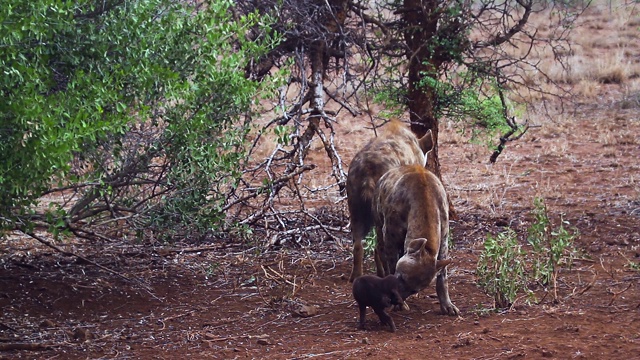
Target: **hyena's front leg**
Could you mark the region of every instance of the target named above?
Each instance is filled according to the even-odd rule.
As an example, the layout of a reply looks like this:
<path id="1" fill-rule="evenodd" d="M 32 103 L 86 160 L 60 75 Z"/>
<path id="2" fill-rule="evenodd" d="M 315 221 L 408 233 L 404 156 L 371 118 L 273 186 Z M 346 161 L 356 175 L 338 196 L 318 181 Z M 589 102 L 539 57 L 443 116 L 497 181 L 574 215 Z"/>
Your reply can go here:
<path id="1" fill-rule="evenodd" d="M 448 288 L 447 272 L 447 268 L 445 265 L 439 272 L 437 276 L 436 283 L 436 290 L 442 312 L 443 314 L 452 316 L 456 316 L 460 315 L 459 309 L 451 302 L 449 295 Z"/>

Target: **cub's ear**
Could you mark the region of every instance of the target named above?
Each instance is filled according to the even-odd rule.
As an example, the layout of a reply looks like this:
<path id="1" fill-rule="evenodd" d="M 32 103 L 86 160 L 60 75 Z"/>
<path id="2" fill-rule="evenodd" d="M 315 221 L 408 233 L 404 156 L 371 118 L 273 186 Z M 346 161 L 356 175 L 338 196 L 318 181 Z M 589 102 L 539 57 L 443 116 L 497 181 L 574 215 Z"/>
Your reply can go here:
<path id="1" fill-rule="evenodd" d="M 453 261 L 450 259 L 446 259 L 442 260 L 437 260 L 436 263 L 436 271 L 438 271 L 450 264 Z"/>

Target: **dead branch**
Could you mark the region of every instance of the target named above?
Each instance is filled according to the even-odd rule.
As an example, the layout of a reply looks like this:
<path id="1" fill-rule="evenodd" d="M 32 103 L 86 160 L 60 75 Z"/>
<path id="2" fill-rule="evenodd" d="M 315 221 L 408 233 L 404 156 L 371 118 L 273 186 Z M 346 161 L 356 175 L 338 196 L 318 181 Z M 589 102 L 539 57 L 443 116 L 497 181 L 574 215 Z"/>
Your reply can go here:
<path id="1" fill-rule="evenodd" d="M 195 309 L 185 313 L 173 316 L 162 318 L 164 319 L 158 319 L 158 321 L 160 321 L 163 323 L 168 321 L 173 320 L 184 317 L 192 315 L 197 312 L 202 311 L 201 309 Z"/>
<path id="2" fill-rule="evenodd" d="M 599 259 L 599 260 L 601 268 L 612 278 L 610 279 L 615 279 L 615 275 L 614 274 L 613 269 L 610 268 L 610 269 L 605 268 L 604 263 L 603 257 L 601 255 Z"/>
<path id="3" fill-rule="evenodd" d="M 64 255 L 71 256 L 81 260 L 119 277 L 129 282 L 138 284 L 153 297 L 157 300 L 163 301 L 155 295 L 148 286 L 141 281 L 142 280 L 128 278 L 128 277 L 116 271 L 95 262 L 81 255 L 63 249 L 30 231 L 18 229 L 23 233 L 43 244 L 48 247 Z"/>
<path id="4" fill-rule="evenodd" d="M 315 129 L 318 136 L 321 140 L 324 146 L 326 152 L 332 164 L 332 175 L 335 178 L 340 190 L 339 190 L 341 195 L 346 195 L 346 174 L 342 166 L 342 161 L 335 147 L 334 142 L 335 132 L 332 125 L 330 121 L 325 118 L 325 124 L 330 130 L 330 136 L 328 140 L 323 131 L 318 127 Z"/>
<path id="5" fill-rule="evenodd" d="M 608 305 L 609 306 L 611 306 L 617 297 L 631 288 L 633 284 L 631 281 L 628 286 L 625 289 L 618 292 L 614 292 L 613 290 L 609 289 L 608 288 L 608 292 L 612 294 L 612 297 Z"/>
<path id="6" fill-rule="evenodd" d="M 208 342 L 214 342 L 225 341 L 241 339 L 247 338 L 251 338 L 251 336 L 250 335 L 230 336 L 225 337 L 221 337 L 209 338 L 207 335 L 209 334 L 205 334 L 205 338 L 206 336 L 208 338 L 204 340 Z"/>
<path id="7" fill-rule="evenodd" d="M 221 250 L 222 247 L 218 245 L 208 245 L 204 246 L 195 247 L 181 248 L 170 248 L 168 249 L 164 248 L 157 250 L 157 253 L 162 256 L 167 256 L 176 253 L 191 253 L 211 251 Z"/>
<path id="8" fill-rule="evenodd" d="M 526 133 L 529 128 L 528 120 L 522 125 L 517 123 L 515 116 L 509 116 L 508 112 L 508 108 L 503 92 L 501 88 L 498 88 L 498 93 L 502 104 L 503 116 L 510 129 L 507 133 L 500 137 L 500 142 L 497 148 L 491 156 L 489 160 L 491 164 L 495 163 L 498 157 L 502 152 L 507 142 L 512 141 L 518 140 Z M 521 131 L 517 136 L 512 137 L 517 131 Z"/>
<path id="9" fill-rule="evenodd" d="M 596 272 L 598 271 L 593 271 L 593 277 L 590 283 L 586 285 L 583 289 L 577 292 L 574 291 L 573 293 L 565 297 L 565 300 L 577 295 L 581 295 L 583 294 L 592 288 L 596 281 L 598 273 Z"/>
<path id="10" fill-rule="evenodd" d="M 26 350 L 27 351 L 37 351 L 48 350 L 56 346 L 60 346 L 55 344 L 33 343 L 0 343 L 0 351 Z"/>
<path id="11" fill-rule="evenodd" d="M 246 218 L 239 223 L 244 224 L 251 224 L 263 217 L 267 209 L 267 204 L 271 203 L 279 191 L 285 186 L 288 181 L 305 172 L 315 169 L 317 165 L 311 164 L 307 164 L 292 169 L 292 171 L 280 177 L 273 180 L 268 184 L 255 190 L 250 194 L 244 197 L 235 200 L 224 207 L 222 211 L 227 211 L 233 206 L 256 197 L 264 191 L 269 191 L 269 196 L 261 210 Z"/>
<path id="12" fill-rule="evenodd" d="M 14 332 L 17 332 L 17 330 L 10 326 L 5 324 L 5 323 L 0 322 L 0 328 L 2 328 L 4 330 L 10 330 Z M 0 338 L 0 341 L 11 341 L 9 340 L 5 340 L 4 338 Z"/>

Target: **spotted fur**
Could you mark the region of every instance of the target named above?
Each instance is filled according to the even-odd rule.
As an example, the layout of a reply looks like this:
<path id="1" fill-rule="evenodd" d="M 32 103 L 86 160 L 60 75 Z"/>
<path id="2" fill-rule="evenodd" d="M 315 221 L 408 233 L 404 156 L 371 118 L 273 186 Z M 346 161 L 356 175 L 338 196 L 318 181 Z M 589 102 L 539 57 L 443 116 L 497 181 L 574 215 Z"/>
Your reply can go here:
<path id="1" fill-rule="evenodd" d="M 353 242 L 353 266 L 350 281 L 352 282 L 363 273 L 363 258 L 364 254 L 362 241 L 374 225 L 373 214 L 373 198 L 376 185 L 381 176 L 389 170 L 404 165 L 412 164 L 424 166 L 426 162 L 426 153 L 433 148 L 433 139 L 430 131 L 419 139 L 405 126 L 394 120 L 384 128 L 386 133 L 369 141 L 354 157 L 349 168 L 346 187 L 348 199 L 348 207 L 350 215 L 351 231 Z"/>
<path id="2" fill-rule="evenodd" d="M 428 287 L 437 273 L 436 289 L 443 314 L 458 315 L 459 311 L 451 302 L 448 291 L 446 266 L 452 261 L 447 258 L 448 254 L 449 210 L 447 195 L 441 181 L 432 173 L 419 165 L 406 165 L 390 169 L 380 178 L 374 196 L 374 216 L 377 236 L 376 261 L 378 276 L 395 274 L 404 280 L 406 288 L 403 298 Z"/>

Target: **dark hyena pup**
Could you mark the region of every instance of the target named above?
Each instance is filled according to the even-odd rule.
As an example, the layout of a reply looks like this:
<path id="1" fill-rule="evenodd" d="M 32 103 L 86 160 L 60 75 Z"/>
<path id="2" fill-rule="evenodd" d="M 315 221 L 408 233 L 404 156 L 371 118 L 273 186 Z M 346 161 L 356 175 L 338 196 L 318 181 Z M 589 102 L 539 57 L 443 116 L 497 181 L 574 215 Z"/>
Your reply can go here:
<path id="1" fill-rule="evenodd" d="M 394 321 L 385 310 L 392 305 L 399 305 L 403 303 L 401 293 L 405 291 L 401 279 L 395 275 L 390 275 L 383 278 L 373 275 L 364 275 L 355 279 L 353 283 L 353 295 L 359 307 L 359 320 L 358 329 L 365 329 L 366 306 L 371 307 L 378 316 L 382 325 L 390 325 L 390 332 L 396 332 L 396 327 Z"/>

